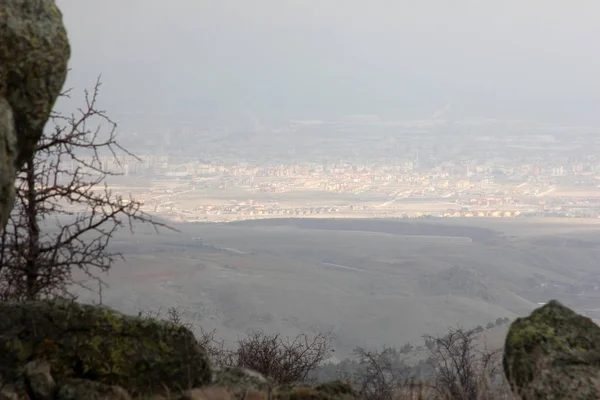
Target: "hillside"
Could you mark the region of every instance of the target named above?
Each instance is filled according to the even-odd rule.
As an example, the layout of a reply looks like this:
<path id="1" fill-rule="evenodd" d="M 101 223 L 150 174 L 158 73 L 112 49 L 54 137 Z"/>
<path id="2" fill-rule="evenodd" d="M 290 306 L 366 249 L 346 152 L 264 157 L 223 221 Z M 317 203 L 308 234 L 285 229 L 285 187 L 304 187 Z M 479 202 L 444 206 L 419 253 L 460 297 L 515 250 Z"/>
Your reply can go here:
<path id="1" fill-rule="evenodd" d="M 594 294 L 586 292 L 569 300 L 569 291 L 586 289 L 594 273 L 599 250 L 590 246 L 557 246 L 550 238 L 568 235 L 582 242 L 597 234 L 595 230 L 575 231 L 569 226 L 499 225 L 478 226 L 388 221 L 270 220 L 224 225 L 181 225 L 182 234 L 141 232 L 132 237 L 120 236 L 113 246 L 126 253 L 127 261 L 117 265 L 105 279 L 110 287 L 102 292 L 106 303 L 124 311 L 134 313 L 139 309 L 152 310 L 174 306 L 186 307 L 186 315 L 204 329 L 216 329 L 220 337 L 232 342 L 254 328 L 291 335 L 303 331 L 333 330 L 337 335 L 336 354 L 342 358 L 356 346 L 401 345 L 408 341 L 419 344 L 422 334 L 442 333 L 450 326 L 477 326 L 505 317 L 512 318 L 530 312 L 541 299 L 562 296 L 564 301 L 588 310 Z M 93 294 L 81 292 L 82 300 L 93 301 Z"/>

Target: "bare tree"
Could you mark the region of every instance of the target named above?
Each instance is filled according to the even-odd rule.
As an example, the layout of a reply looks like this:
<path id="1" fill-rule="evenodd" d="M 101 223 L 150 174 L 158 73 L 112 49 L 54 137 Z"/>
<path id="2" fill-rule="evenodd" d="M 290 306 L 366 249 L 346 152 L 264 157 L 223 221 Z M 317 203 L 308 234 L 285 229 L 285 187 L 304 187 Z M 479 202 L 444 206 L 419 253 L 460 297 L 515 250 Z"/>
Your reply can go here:
<path id="1" fill-rule="evenodd" d="M 104 111 L 98 109 L 97 102 L 101 84 L 99 78 L 92 92 L 85 91 L 85 106 L 70 115 L 52 113 L 50 125 L 54 127 L 45 133 L 39 142 L 35 154 L 27 159 L 17 181 L 17 194 L 16 203 L 9 221 L 0 238 L 0 300 L 27 300 L 57 296 L 70 296 L 69 286 L 76 283 L 73 278 L 73 271 L 77 269 L 98 282 L 101 294 L 102 282 L 98 277 L 98 273 L 108 271 L 116 260 L 122 258 L 122 253 L 110 251 L 109 244 L 116 231 L 127 226 L 131 229 L 134 222 L 148 223 L 155 228 L 166 226 L 141 210 L 142 202 L 114 193 L 108 189 L 106 182 L 107 177 L 124 174 L 122 169 L 108 169 L 102 156 L 109 155 L 118 164 L 120 157 L 136 157 L 118 144 L 116 134 L 116 123 L 110 119 Z"/>
<path id="2" fill-rule="evenodd" d="M 506 393 L 500 367 L 500 351 L 489 351 L 478 342 L 478 331 L 474 329 L 467 330 L 460 328 L 452 328 L 443 337 L 424 336 L 425 342 L 429 343 L 430 359 L 434 372 L 432 387 L 437 393 L 437 398 L 459 400 L 476 400 L 501 398 L 495 394 Z"/>
<path id="3" fill-rule="evenodd" d="M 354 355 L 357 357 L 359 366 L 354 375 L 353 381 L 360 398 L 367 400 L 390 400 L 396 398 L 401 388 L 405 386 L 409 379 L 408 368 L 402 363 L 398 351 L 394 348 L 385 346 L 380 350 L 369 351 L 360 347 L 354 348 Z"/>

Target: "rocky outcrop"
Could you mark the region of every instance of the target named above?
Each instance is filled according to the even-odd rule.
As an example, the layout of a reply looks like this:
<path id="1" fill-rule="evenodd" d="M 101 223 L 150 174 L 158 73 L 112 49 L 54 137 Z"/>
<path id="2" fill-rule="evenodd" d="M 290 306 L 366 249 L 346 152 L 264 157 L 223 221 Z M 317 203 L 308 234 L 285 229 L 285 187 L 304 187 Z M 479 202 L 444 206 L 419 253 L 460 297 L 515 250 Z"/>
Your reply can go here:
<path id="1" fill-rule="evenodd" d="M 113 385 L 108 385 L 94 381 L 82 379 L 66 379 L 59 383 L 55 388 L 53 400 L 131 400 L 130 395 L 121 387 Z M 38 398 L 33 398 L 34 400 L 38 400 Z"/>
<path id="2" fill-rule="evenodd" d="M 50 400 L 54 398 L 55 387 L 55 383 L 50 371 L 50 366 L 46 361 L 34 360 L 26 365 L 24 369 L 24 383 L 25 389 L 30 399 L 43 400 Z"/>
<path id="3" fill-rule="evenodd" d="M 32 360 L 46 360 L 51 369 L 53 378 L 58 382 L 68 379 L 85 379 L 111 386 L 121 386 L 133 395 L 164 392 L 165 388 L 174 391 L 210 384 L 212 376 L 207 358 L 191 332 L 187 328 L 167 322 L 128 316 L 107 308 L 62 301 L 50 302 L 39 301 L 26 303 L 0 303 L 0 375 L 5 383 L 19 382 L 26 364 Z"/>
<path id="4" fill-rule="evenodd" d="M 1 0 L 0 5 L 0 228 L 6 224 L 14 196 L 14 181 L 18 170 L 26 159 L 32 155 L 53 107 L 66 78 L 68 61 L 70 57 L 70 47 L 62 20 L 62 15 L 53 0 Z"/>
<path id="5" fill-rule="evenodd" d="M 600 328 L 590 319 L 580 315 L 556 301 L 552 301 L 533 311 L 529 317 L 516 319 L 512 324 L 506 337 L 503 362 L 504 371 L 514 393 L 525 399 L 600 399 Z"/>
<path id="6" fill-rule="evenodd" d="M 352 388 L 347 384 L 339 381 L 313 386 L 300 385 L 272 386 L 272 382 L 258 373 L 242 368 L 227 368 L 219 371 L 215 376 L 213 382 L 205 386 L 184 390 L 169 391 L 160 393 L 146 393 L 133 397 L 122 387 L 87 379 L 66 378 L 55 383 L 49 362 L 35 359 L 24 366 L 22 376 L 11 385 L 0 385 L 0 400 L 130 400 L 134 398 L 142 400 L 233 400 L 237 399 L 252 400 L 353 400 L 358 399 Z"/>
<path id="7" fill-rule="evenodd" d="M 131 400 L 129 394 L 121 387 L 108 385 L 90 380 L 80 379 L 66 379 L 56 384 L 51 374 L 49 363 L 41 360 L 36 360 L 29 363 L 25 366 L 22 378 L 22 382 L 18 382 L 15 386 L 5 386 L 0 393 L 0 400 L 11 399 L 48 400 Z"/>

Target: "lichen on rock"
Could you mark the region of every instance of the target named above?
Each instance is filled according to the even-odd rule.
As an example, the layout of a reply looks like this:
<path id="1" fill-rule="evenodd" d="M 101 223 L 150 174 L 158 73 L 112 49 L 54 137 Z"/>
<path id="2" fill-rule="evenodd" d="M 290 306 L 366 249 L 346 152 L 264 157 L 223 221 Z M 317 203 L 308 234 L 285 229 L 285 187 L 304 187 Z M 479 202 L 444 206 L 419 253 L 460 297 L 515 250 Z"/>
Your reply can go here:
<path id="1" fill-rule="evenodd" d="M 504 372 L 514 392 L 524 399 L 600 399 L 600 328 L 590 319 L 580 315 L 556 301 L 552 301 L 535 310 L 527 318 L 519 318 L 513 322 L 506 337 L 503 361 Z"/>
<path id="2" fill-rule="evenodd" d="M 108 308 L 81 304 L 69 301 L 38 301 L 25 303 L 0 303 L 0 374 L 6 382 L 18 381 L 25 365 L 31 360 L 44 360 L 49 363 L 54 378 L 58 381 L 68 378 L 88 379 L 109 385 L 119 385 L 133 394 L 154 393 L 162 391 L 166 388 L 173 390 L 202 386 L 211 382 L 211 374 L 208 359 L 190 330 L 167 322 L 127 316 Z"/>
<path id="3" fill-rule="evenodd" d="M 1 0 L 0 5 L 0 227 L 4 227 L 13 204 L 14 192 L 13 186 L 17 172 L 26 160 L 34 153 L 36 144 L 42 134 L 56 100 L 65 82 L 70 54 L 70 47 L 60 11 L 53 0 Z"/>

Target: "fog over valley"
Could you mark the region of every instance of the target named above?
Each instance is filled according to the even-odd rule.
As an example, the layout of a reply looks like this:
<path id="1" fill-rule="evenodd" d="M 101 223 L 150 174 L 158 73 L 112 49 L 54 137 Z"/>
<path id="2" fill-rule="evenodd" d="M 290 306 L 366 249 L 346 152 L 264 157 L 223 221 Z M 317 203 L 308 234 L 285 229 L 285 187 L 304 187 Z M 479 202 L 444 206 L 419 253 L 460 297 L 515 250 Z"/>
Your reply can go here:
<path id="1" fill-rule="evenodd" d="M 573 7 L 554 2 L 421 2 L 295 1 L 221 2 L 180 0 L 171 4 L 153 1 L 85 3 L 59 0 L 72 34 L 74 51 L 67 85 L 84 89 L 102 72 L 100 103 L 118 124 L 119 142 L 138 157 L 101 155 L 104 168 L 122 175 L 106 177 L 113 191 L 142 201 L 141 209 L 177 226 L 181 233 L 135 234 L 120 232 L 109 245 L 126 256 L 110 270 L 103 301 L 128 312 L 181 305 L 204 331 L 213 329 L 229 341 L 257 329 L 288 334 L 334 329 L 336 357 L 350 357 L 354 347 L 419 343 L 423 334 L 441 334 L 450 326 L 482 327 L 496 319 L 524 315 L 553 297 L 595 318 L 597 313 L 596 237 L 600 212 L 598 108 L 598 4 L 584 1 Z M 78 100 L 76 95 L 58 104 L 66 109 Z M 92 302 L 97 294 L 85 291 L 81 295 Z M 493 340 L 501 347 L 503 331 Z"/>
<path id="2" fill-rule="evenodd" d="M 600 1 L 352 0 L 9 0 L 0 2 L 0 222 L 7 221 L 0 237 L 0 311 L 7 322 L 0 329 L 0 378 L 34 399 L 101 398 L 63 384 L 108 385 L 119 400 L 167 393 L 169 399 L 488 400 L 600 398 L 597 361 L 600 348 L 600 98 Z M 51 389 L 31 386 L 46 381 Z"/>

